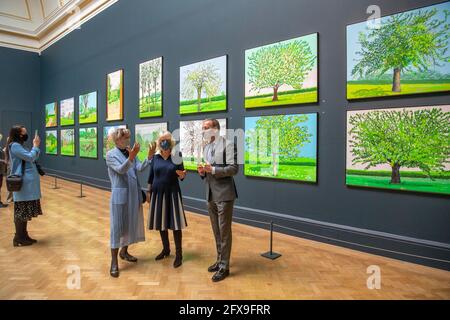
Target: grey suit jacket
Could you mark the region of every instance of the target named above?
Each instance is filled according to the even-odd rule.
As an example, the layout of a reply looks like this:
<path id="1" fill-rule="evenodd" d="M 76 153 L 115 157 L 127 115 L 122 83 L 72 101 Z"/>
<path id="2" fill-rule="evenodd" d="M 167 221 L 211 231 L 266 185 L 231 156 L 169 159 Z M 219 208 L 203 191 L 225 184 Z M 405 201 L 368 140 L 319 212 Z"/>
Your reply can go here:
<path id="1" fill-rule="evenodd" d="M 233 176 L 237 174 L 239 169 L 237 162 L 237 151 L 235 145 L 231 142 L 220 136 L 215 149 L 214 161 L 210 164 L 215 168 L 215 175 L 208 173 L 204 176 L 200 177 L 206 181 L 206 197 L 207 201 L 230 201 L 235 200 L 238 196 Z M 204 159 L 206 159 L 212 144 L 210 143 L 205 146 L 204 151 Z"/>

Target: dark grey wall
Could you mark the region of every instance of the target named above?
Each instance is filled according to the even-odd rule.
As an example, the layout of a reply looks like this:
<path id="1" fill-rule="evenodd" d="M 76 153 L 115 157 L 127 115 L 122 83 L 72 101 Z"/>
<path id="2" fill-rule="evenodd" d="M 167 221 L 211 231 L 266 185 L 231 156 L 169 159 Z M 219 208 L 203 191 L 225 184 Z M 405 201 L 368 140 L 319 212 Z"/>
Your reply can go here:
<path id="1" fill-rule="evenodd" d="M 412 1 L 336 0 L 238 0 L 218 1 L 214 0 L 162 1 L 135 0 L 120 1 L 45 51 L 41 58 L 41 131 L 45 130 L 43 104 L 98 89 L 99 115 L 99 131 L 105 124 L 105 104 L 106 74 L 120 68 L 124 69 L 124 87 L 125 123 L 134 130 L 135 123 L 169 121 L 169 131 L 178 128 L 180 120 L 199 119 L 210 115 L 182 116 L 178 115 L 179 66 L 228 53 L 228 88 L 229 110 L 215 116 L 228 118 L 229 128 L 243 128 L 245 116 L 265 115 L 278 113 L 319 112 L 319 169 L 317 185 L 246 177 L 240 172 L 236 178 L 239 195 L 236 212 L 236 218 L 246 218 L 262 221 L 272 221 L 299 231 L 280 229 L 280 231 L 376 253 L 449 269 L 450 227 L 450 205 L 448 197 L 432 195 L 349 188 L 345 184 L 345 136 L 346 110 L 375 107 L 427 105 L 448 103 L 450 95 L 429 95 L 348 103 L 346 99 L 346 25 L 367 19 L 366 8 L 372 4 L 379 4 L 384 15 L 439 2 L 423 0 Z M 316 32 L 319 32 L 319 104 L 246 111 L 243 106 L 244 88 L 244 49 Z M 143 121 L 138 119 L 138 63 L 159 56 L 164 56 L 164 117 Z M 43 163 L 50 171 L 94 183 L 106 183 L 102 179 L 107 179 L 105 164 L 100 154 L 99 160 L 48 156 L 43 155 Z M 189 209 L 204 212 L 204 188 L 200 179 L 192 172 L 182 184 L 185 202 Z"/>

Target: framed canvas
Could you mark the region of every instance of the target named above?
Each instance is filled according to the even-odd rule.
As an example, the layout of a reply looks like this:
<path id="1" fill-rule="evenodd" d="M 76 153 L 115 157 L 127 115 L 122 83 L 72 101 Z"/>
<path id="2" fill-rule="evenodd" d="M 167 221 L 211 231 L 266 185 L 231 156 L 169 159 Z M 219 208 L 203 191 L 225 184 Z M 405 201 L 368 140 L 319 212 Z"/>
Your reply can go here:
<path id="1" fill-rule="evenodd" d="M 163 58 L 161 57 L 139 64 L 139 117 L 141 118 L 157 117 L 162 116 L 162 110 L 163 92 L 162 88 L 163 62 Z"/>
<path id="2" fill-rule="evenodd" d="M 105 126 L 103 129 L 103 158 L 106 159 L 106 154 L 107 152 L 115 147 L 115 142 L 110 139 L 110 135 L 115 129 L 120 128 L 127 128 L 127 125 L 117 125 L 115 126 Z"/>
<path id="3" fill-rule="evenodd" d="M 157 140 L 162 133 L 168 130 L 168 125 L 169 124 L 166 122 L 161 123 L 136 124 L 135 129 L 135 142 L 139 143 L 141 147 L 141 151 L 137 154 L 140 161 L 144 161 L 147 156 L 148 151 L 148 147 L 150 143 Z"/>
<path id="4" fill-rule="evenodd" d="M 75 130 L 73 129 L 62 129 L 60 132 L 60 143 L 61 149 L 60 154 L 64 156 L 75 156 Z"/>
<path id="5" fill-rule="evenodd" d="M 218 111 L 225 111 L 227 108 L 227 55 L 210 59 L 184 66 L 180 68 L 180 114 L 187 114 Z"/>
<path id="6" fill-rule="evenodd" d="M 79 124 L 88 124 L 97 123 L 97 93 L 95 90 L 94 92 L 83 94 L 79 96 Z"/>
<path id="7" fill-rule="evenodd" d="M 98 138 L 97 127 L 87 127 L 85 128 L 79 128 L 79 156 L 83 158 L 87 158 L 98 159 Z"/>
<path id="8" fill-rule="evenodd" d="M 278 115 L 247 117 L 245 119 L 245 134 L 244 175 L 249 176 L 299 181 L 313 183 L 317 182 L 317 134 L 318 118 L 317 113 Z"/>
<path id="9" fill-rule="evenodd" d="M 46 128 L 55 127 L 58 125 L 57 118 L 57 104 L 56 102 L 52 102 L 45 105 L 45 114 Z"/>
<path id="10" fill-rule="evenodd" d="M 347 111 L 346 184 L 352 186 L 444 194 L 450 195 L 450 105 L 410 107 Z"/>
<path id="11" fill-rule="evenodd" d="M 182 153 L 184 166 L 186 170 L 192 170 L 197 171 L 197 163 L 205 162 L 203 158 L 203 151 L 205 144 L 203 140 L 202 131 L 202 126 L 203 120 L 192 120 L 190 121 L 180 121 L 180 150 Z M 227 125 L 227 121 L 226 117 L 221 119 L 217 119 L 220 125 L 220 135 L 224 137 L 226 136 Z"/>
<path id="12" fill-rule="evenodd" d="M 57 155 L 58 153 L 58 141 L 57 130 L 46 130 L 45 137 L 45 150 L 46 154 L 51 155 Z"/>
<path id="13" fill-rule="evenodd" d="M 245 108 L 267 107 L 297 104 L 314 103 L 318 102 L 318 33 L 311 34 L 275 43 L 266 45 L 251 49 L 245 51 Z"/>
<path id="14" fill-rule="evenodd" d="M 106 110 L 107 116 L 106 121 L 116 121 L 123 120 L 123 70 L 118 70 L 107 75 L 107 103 Z"/>
<path id="15" fill-rule="evenodd" d="M 450 90 L 450 61 L 448 57 L 450 49 L 450 39 L 448 35 L 450 31 L 447 13 L 450 9 L 450 1 L 383 17 L 378 22 L 370 20 L 349 25 L 346 30 L 347 44 L 347 100 L 359 99 L 439 92 Z"/>
<path id="16" fill-rule="evenodd" d="M 71 126 L 75 124 L 74 113 L 75 110 L 74 105 L 74 97 L 60 101 L 60 125 L 63 126 Z"/>

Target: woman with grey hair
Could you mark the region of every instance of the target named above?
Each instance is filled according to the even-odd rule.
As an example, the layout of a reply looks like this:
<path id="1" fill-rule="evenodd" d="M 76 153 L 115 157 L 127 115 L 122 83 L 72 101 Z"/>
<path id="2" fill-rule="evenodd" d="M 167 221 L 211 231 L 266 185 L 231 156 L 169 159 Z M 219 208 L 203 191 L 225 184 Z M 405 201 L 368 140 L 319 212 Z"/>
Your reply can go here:
<path id="1" fill-rule="evenodd" d="M 121 259 L 130 262 L 137 262 L 138 259 L 128 253 L 128 246 L 134 243 L 145 241 L 145 231 L 143 219 L 143 193 L 137 175 L 137 171 L 142 171 L 150 164 L 155 151 L 155 146 L 149 146 L 147 157 L 142 164 L 137 157 L 141 146 L 137 143 L 130 149 L 130 131 L 127 129 L 119 128 L 112 132 L 108 137 L 114 141 L 116 147 L 109 151 L 106 156 L 106 162 L 111 183 L 110 216 L 110 242 L 112 259 L 110 273 L 112 277 L 119 277 L 118 256 L 118 252 Z"/>

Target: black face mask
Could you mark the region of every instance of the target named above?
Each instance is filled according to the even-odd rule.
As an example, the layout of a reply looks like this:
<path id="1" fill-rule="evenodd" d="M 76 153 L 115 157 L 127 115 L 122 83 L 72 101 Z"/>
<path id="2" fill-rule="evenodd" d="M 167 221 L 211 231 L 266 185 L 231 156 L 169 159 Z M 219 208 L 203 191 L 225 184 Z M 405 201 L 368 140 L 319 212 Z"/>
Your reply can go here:
<path id="1" fill-rule="evenodd" d="M 25 135 L 21 135 L 20 138 L 22 142 L 26 142 L 28 139 L 28 134 L 23 134 Z"/>

